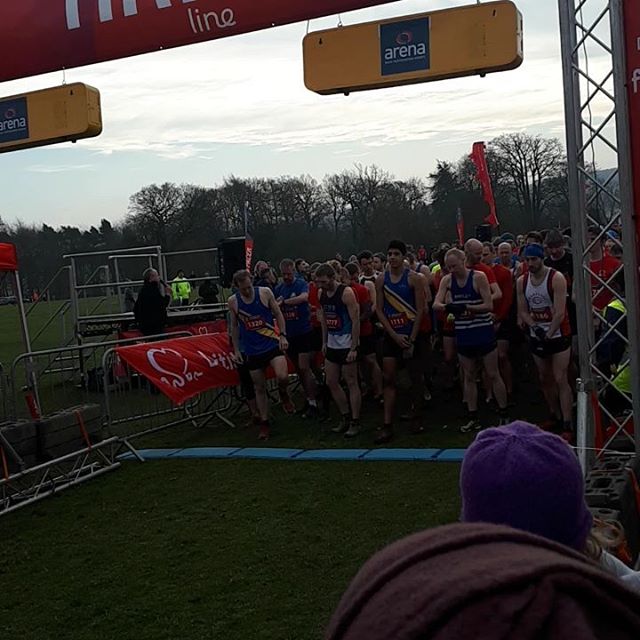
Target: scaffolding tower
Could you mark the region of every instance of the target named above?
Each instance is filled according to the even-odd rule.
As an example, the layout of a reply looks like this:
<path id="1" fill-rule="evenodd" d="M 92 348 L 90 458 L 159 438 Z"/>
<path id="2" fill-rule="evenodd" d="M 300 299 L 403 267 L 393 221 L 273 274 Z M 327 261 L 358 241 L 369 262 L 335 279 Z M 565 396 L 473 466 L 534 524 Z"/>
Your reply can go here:
<path id="1" fill-rule="evenodd" d="M 640 455 L 640 435 L 634 427 L 634 418 L 640 420 L 640 345 L 638 260 L 627 88 L 628 81 L 625 47 L 624 0 L 559 0 L 565 103 L 569 196 L 575 283 L 573 289 L 578 315 L 580 378 L 578 382 L 578 437 L 584 466 L 589 466 L 595 452 L 602 456 L 610 451 L 628 450 Z M 617 373 L 628 367 L 631 372 L 631 394 L 622 395 L 626 408 L 613 412 L 604 397 L 614 386 L 615 372 L 600 370 L 597 357 L 598 348 L 613 334 L 626 342 L 626 351 Z M 611 230 L 621 234 L 623 249 L 622 265 L 614 272 L 604 275 L 597 267 L 593 255 Z M 605 322 L 600 308 L 603 297 L 620 300 L 626 310 L 625 316 L 611 325 Z M 624 272 L 625 290 L 622 294 L 613 286 L 620 272 Z M 625 319 L 627 326 L 626 333 L 622 328 Z M 588 231 L 598 227 L 597 234 Z"/>

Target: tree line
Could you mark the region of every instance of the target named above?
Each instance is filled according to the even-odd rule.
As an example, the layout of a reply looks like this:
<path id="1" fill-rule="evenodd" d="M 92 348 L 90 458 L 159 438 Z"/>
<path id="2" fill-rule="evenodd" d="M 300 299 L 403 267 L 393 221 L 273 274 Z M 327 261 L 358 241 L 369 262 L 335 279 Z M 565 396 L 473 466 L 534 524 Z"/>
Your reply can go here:
<path id="1" fill-rule="evenodd" d="M 469 237 L 488 212 L 470 159 L 466 156 L 455 162 L 438 161 L 435 170 L 427 176 L 400 180 L 377 166 L 361 166 L 325 177 L 320 181 L 307 175 L 270 178 L 239 178 L 231 175 L 216 187 L 169 183 L 147 185 L 131 196 L 127 214 L 115 223 L 105 219 L 86 230 L 64 225 L 56 229 L 46 224 L 37 225 L 0 223 L 0 240 L 16 243 L 27 289 L 41 289 L 63 263 L 62 256 L 69 253 L 110 250 L 134 246 L 161 245 L 166 252 L 212 247 L 225 237 L 244 235 L 245 216 L 249 232 L 255 241 L 255 256 L 276 261 L 285 256 L 319 260 L 341 253 L 345 256 L 364 248 L 381 251 L 391 237 L 403 238 L 415 245 L 433 246 L 456 239 L 456 211 L 460 207 Z M 502 231 L 516 232 L 569 225 L 566 158 L 559 139 L 521 134 L 500 135 L 487 144 L 487 161 Z M 592 205 L 603 218 L 613 214 L 613 204 L 598 196 Z"/>

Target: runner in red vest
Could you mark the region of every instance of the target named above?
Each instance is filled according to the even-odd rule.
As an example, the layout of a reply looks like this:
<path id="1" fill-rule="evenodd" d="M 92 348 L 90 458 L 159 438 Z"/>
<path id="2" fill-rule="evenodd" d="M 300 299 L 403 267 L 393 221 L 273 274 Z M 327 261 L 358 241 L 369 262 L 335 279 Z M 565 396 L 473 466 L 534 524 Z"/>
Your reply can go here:
<path id="1" fill-rule="evenodd" d="M 359 284 L 360 270 L 356 263 L 348 263 L 345 268 L 345 275 L 344 284 L 350 286 L 353 290 L 360 308 L 360 353 L 362 365 L 369 377 L 374 401 L 382 401 L 383 389 L 382 371 L 377 361 L 376 346 L 376 340 L 372 318 L 375 308 L 375 286 L 372 281 L 367 281 L 363 284 Z"/>
<path id="2" fill-rule="evenodd" d="M 481 272 L 486 276 L 489 283 L 493 302 L 499 300 L 502 294 L 498 285 L 492 268 L 482 263 L 483 243 L 476 239 L 470 239 L 465 244 L 466 267 L 475 271 Z"/>
<path id="3" fill-rule="evenodd" d="M 512 309 L 514 308 L 514 281 L 511 269 L 496 262 L 496 254 L 494 246 L 489 242 L 485 242 L 483 252 L 483 263 L 493 269 L 497 284 L 501 292 L 501 298 L 494 301 L 494 326 L 496 330 L 496 336 L 501 377 L 502 377 L 509 396 L 513 393 L 512 370 L 510 358 L 510 346 L 514 338 L 514 326 L 510 321 Z M 506 244 L 506 248 L 510 251 L 510 245 Z"/>

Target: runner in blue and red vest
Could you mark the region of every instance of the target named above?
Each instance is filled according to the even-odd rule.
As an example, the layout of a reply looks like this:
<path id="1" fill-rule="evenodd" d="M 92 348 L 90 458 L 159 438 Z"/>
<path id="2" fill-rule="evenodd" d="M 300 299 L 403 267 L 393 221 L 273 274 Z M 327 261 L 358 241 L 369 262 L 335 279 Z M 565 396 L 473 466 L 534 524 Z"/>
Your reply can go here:
<path id="1" fill-rule="evenodd" d="M 282 283 L 276 286 L 275 294 L 276 300 L 280 306 L 286 323 L 286 331 L 289 344 L 287 355 L 297 369 L 306 394 L 307 405 L 301 415 L 306 418 L 318 418 L 318 409 L 316 400 L 317 386 L 311 368 L 311 354 L 313 350 L 313 334 L 311 324 L 311 314 L 309 302 L 309 284 L 302 277 L 296 277 L 295 262 L 290 259 L 283 259 L 280 264 L 280 272 L 282 276 Z"/>
<path id="2" fill-rule="evenodd" d="M 231 334 L 234 351 L 234 359 L 239 363 L 243 361 L 243 352 L 255 387 L 257 403 L 261 421 L 259 439 L 267 440 L 270 435 L 270 426 L 268 418 L 268 399 L 266 389 L 266 370 L 271 365 L 277 378 L 281 400 L 285 412 L 291 413 L 295 410 L 288 393 L 288 365 L 284 354 L 288 348 L 285 320 L 271 290 L 265 287 L 254 287 L 249 271 L 241 270 L 234 275 L 233 282 L 237 292 L 227 300 L 231 316 Z"/>
<path id="3" fill-rule="evenodd" d="M 390 441 L 393 437 L 393 421 L 396 399 L 396 377 L 399 363 L 405 360 L 412 382 L 412 396 L 415 418 L 412 428 L 412 433 L 421 433 L 425 429 L 421 423 L 420 408 L 423 402 L 423 360 L 429 355 L 429 334 L 421 331 L 425 309 L 425 280 L 420 274 L 406 267 L 404 263 L 407 253 L 406 245 L 401 241 L 395 240 L 389 243 L 387 254 L 388 269 L 377 278 L 376 287 L 377 316 L 385 331 L 383 348 L 384 402 L 384 423 L 375 436 L 375 444 L 382 444 Z"/>

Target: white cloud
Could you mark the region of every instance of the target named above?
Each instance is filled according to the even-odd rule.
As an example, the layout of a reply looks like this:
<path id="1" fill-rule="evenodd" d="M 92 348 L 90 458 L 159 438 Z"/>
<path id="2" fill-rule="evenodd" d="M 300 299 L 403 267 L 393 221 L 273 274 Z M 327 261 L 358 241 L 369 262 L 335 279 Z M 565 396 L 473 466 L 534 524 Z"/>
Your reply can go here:
<path id="1" fill-rule="evenodd" d="M 82 171 L 96 171 L 96 166 L 89 164 L 53 164 L 49 165 L 41 164 L 37 164 L 26 167 L 26 171 L 33 173 L 41 173 L 45 174 L 54 173 L 64 173 Z"/>
<path id="2" fill-rule="evenodd" d="M 477 78 L 471 78 L 343 96 L 320 97 L 307 91 L 303 85 L 301 42 L 307 27 L 301 24 L 238 37 L 67 72 L 67 81 L 82 80 L 101 88 L 105 130 L 100 138 L 83 142 L 84 147 L 101 152 L 144 151 L 165 159 L 181 159 L 200 156 L 203 147 L 214 144 L 273 145 L 284 150 L 341 143 L 363 143 L 372 147 L 444 137 L 476 139 L 478 130 L 492 136 L 505 131 L 531 130 L 560 131 L 563 115 L 558 35 L 549 29 L 526 31 L 526 62 L 519 70 Z M 368 19 L 373 15 L 393 16 L 460 3 L 405 1 L 358 13 Z M 537 22 L 539 11 L 555 6 L 552 0 L 543 0 L 535 12 L 533 0 L 528 0 L 525 13 Z M 336 18 L 312 21 L 312 29 L 334 25 Z M 346 24 L 360 19 L 345 15 Z"/>
<path id="3" fill-rule="evenodd" d="M 5 206 L 17 217 L 40 220 L 45 209 L 48 223 L 87 223 L 88 216 L 114 219 L 126 210 L 129 195 L 145 184 L 164 181 L 212 183 L 231 173 L 242 176 L 310 173 L 317 177 L 352 166 L 354 162 L 374 162 L 400 177 L 426 174 L 435 166 L 436 158 L 455 160 L 469 150 L 472 142 L 519 130 L 564 138 L 563 88 L 556 0 L 518 0 L 525 19 L 525 63 L 517 70 L 498 74 L 340 96 L 321 97 L 304 89 L 301 43 L 308 25 L 300 24 L 68 71 L 66 82 L 82 81 L 101 89 L 105 132 L 98 138 L 0 157 L 0 182 Z M 467 4 L 473 0 L 401 0 L 369 10 L 341 15 L 345 24 Z M 3 84 L 5 96 L 61 83 L 61 73 Z M 590 72 L 603 78 L 608 69 L 602 50 L 588 46 Z M 592 102 L 592 115 L 595 128 L 606 117 L 610 105 L 599 97 Z M 336 16 L 312 21 L 311 30 L 336 26 Z M 611 152 L 598 150 L 598 165 L 610 166 Z M 606 38 L 602 25 L 596 33 Z"/>

